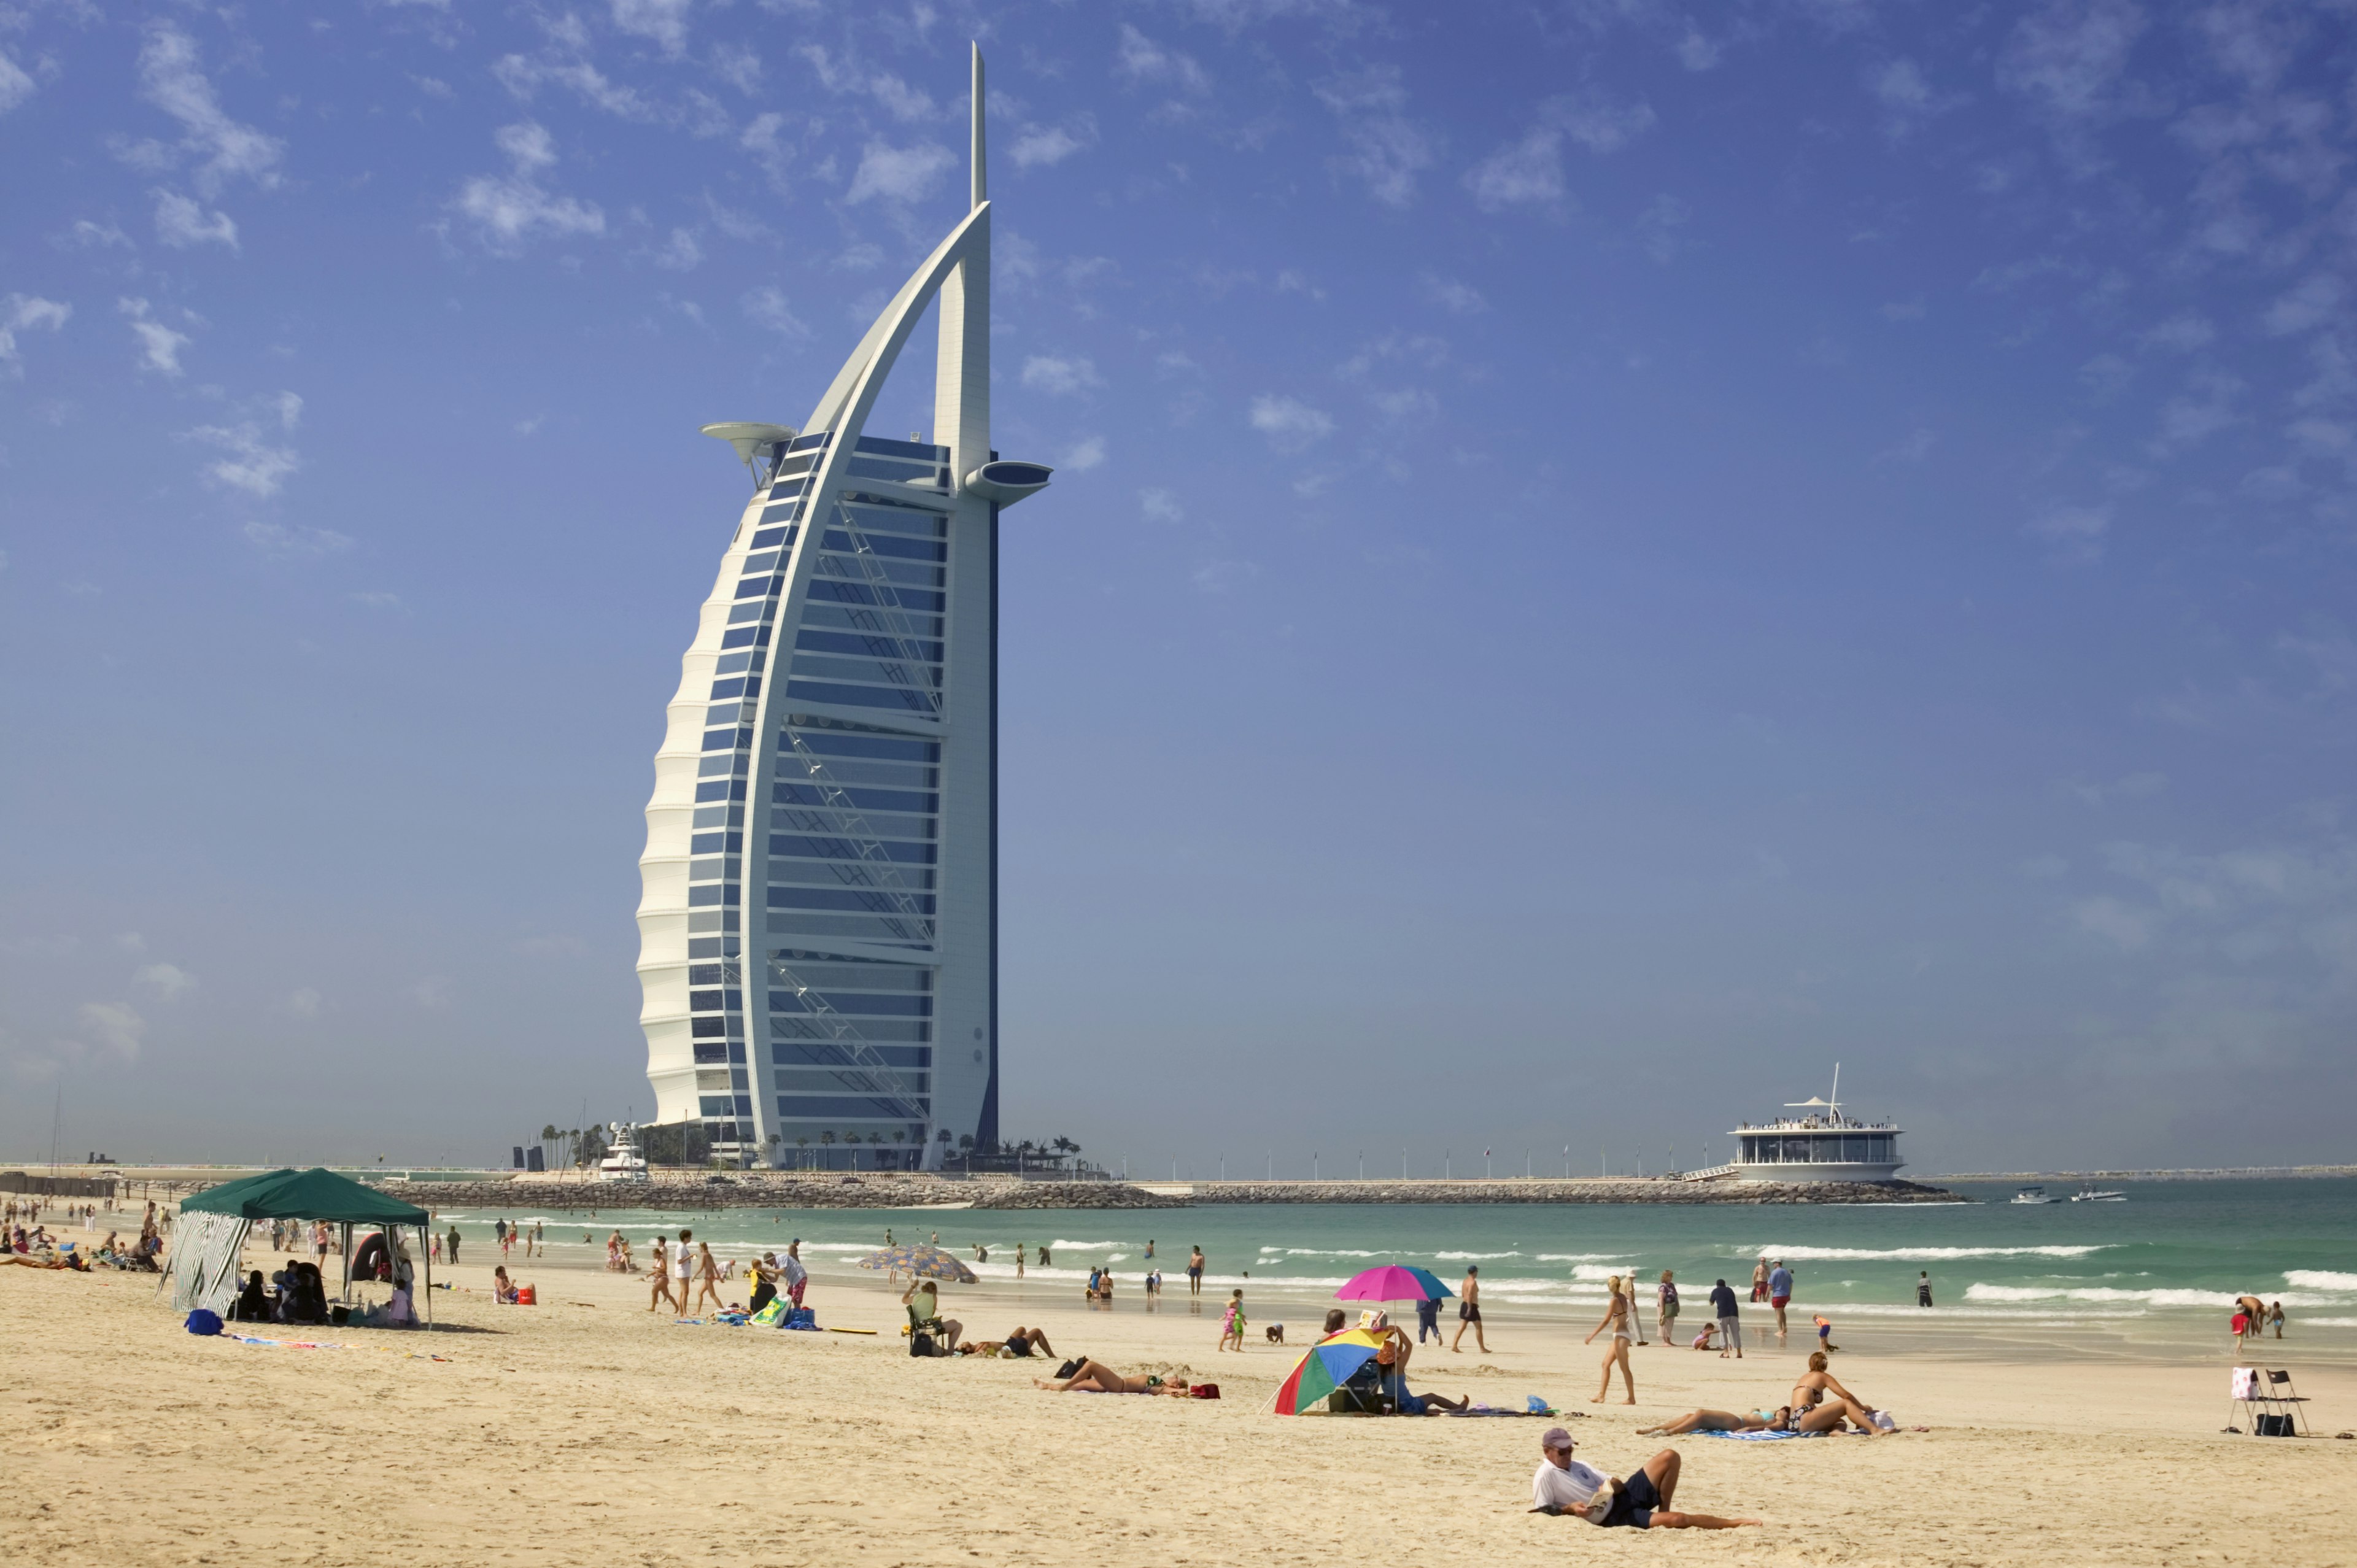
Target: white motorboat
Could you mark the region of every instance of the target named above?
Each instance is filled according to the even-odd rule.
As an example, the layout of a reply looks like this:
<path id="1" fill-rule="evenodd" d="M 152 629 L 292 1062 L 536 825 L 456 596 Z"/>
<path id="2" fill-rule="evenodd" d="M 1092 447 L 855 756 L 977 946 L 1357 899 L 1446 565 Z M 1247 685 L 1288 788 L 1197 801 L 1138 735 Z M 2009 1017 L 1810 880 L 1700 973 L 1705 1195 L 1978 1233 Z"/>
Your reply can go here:
<path id="1" fill-rule="evenodd" d="M 2020 1188 L 2010 1201 L 2017 1205 L 2045 1205 L 2056 1203 L 2060 1200 L 2046 1192 L 2042 1186 L 2034 1185 Z"/>
<path id="2" fill-rule="evenodd" d="M 2091 1183 L 2083 1186 L 2081 1191 L 2071 1195 L 2071 1202 L 2091 1201 L 2126 1201 L 2126 1195 L 2123 1192 L 2113 1190 L 2099 1190 Z"/>
<path id="3" fill-rule="evenodd" d="M 597 1179 L 602 1183 L 644 1183 L 651 1179 L 646 1160 L 636 1149 L 632 1138 L 633 1127 L 628 1123 L 608 1123 L 612 1140 L 606 1156 L 598 1163 Z"/>

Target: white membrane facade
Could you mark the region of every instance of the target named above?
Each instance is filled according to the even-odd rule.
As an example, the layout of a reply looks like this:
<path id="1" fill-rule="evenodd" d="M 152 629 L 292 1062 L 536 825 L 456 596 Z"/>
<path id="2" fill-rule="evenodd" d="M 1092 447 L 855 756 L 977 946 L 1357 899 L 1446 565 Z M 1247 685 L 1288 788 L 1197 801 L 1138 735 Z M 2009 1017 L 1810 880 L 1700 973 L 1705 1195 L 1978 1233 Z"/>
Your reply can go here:
<path id="1" fill-rule="evenodd" d="M 996 1139 L 996 542 L 999 510 L 1048 484 L 1045 467 L 997 460 L 989 448 L 989 206 L 985 194 L 982 59 L 974 57 L 971 209 L 892 298 L 800 429 L 755 423 L 705 427 L 736 446 L 758 483 L 730 542 L 669 709 L 641 865 L 641 1017 L 661 1123 L 700 1122 L 718 1156 L 836 1168 L 933 1168 L 964 1144 Z M 895 441 L 864 434 L 877 394 L 918 318 L 939 300 L 939 358 L 931 440 Z"/>

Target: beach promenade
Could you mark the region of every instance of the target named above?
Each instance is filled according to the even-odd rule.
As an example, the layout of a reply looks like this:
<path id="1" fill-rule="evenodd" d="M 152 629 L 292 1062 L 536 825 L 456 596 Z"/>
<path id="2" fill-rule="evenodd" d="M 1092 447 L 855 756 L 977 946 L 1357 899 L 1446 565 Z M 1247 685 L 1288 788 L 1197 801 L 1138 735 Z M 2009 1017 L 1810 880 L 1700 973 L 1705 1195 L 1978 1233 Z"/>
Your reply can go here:
<path id="1" fill-rule="evenodd" d="M 1958 1348 L 1910 1336 L 1900 1352 L 1846 1326 L 1840 1378 L 1921 1434 L 1759 1444 L 1684 1437 L 1680 1507 L 1763 1516 L 1764 1530 L 1589 1537 L 1583 1522 L 1525 1513 L 1541 1421 L 1283 1419 L 1260 1412 L 1315 1325 L 1289 1321 L 1291 1347 L 1267 1345 L 1255 1314 L 1242 1355 L 1215 1353 L 1217 1303 L 1131 1295 L 1111 1312 L 1084 1305 L 1069 1286 L 948 1288 L 943 1309 L 983 1337 L 1043 1326 L 1059 1354 L 1220 1382 L 1219 1402 L 1041 1393 L 1039 1361 L 909 1359 L 896 1292 L 827 1275 L 811 1295 L 822 1325 L 877 1330 L 874 1336 L 676 1326 L 634 1279 L 536 1261 L 513 1265 L 544 1305 L 500 1308 L 485 1294 L 494 1254 L 436 1274 L 462 1287 L 433 1294 L 442 1332 L 259 1329 L 345 1347 L 307 1351 L 190 1337 L 140 1277 L 0 1269 L 0 1314 L 11 1348 L 0 1443 L 28 1560 L 76 1565 L 299 1561 L 313 1563 L 1329 1563 L 1384 1550 L 1452 1562 L 1519 1564 L 1609 1552 L 1619 1560 L 1668 1563 L 2172 1564 L 2257 1561 L 2295 1568 L 2349 1563 L 2357 1548 L 2357 1442 L 2276 1442 L 2222 1436 L 2226 1355 L 2214 1348 L 2164 1365 Z M 1410 1384 L 1512 1408 L 1535 1392 L 1569 1410 L 1581 1459 L 1625 1475 L 1663 1445 L 1636 1429 L 1693 1407 L 1780 1404 L 1803 1365 L 1805 1333 L 1737 1361 L 1657 1344 L 1634 1352 L 1640 1404 L 1592 1405 L 1598 1354 L 1561 1325 L 1499 1317 L 1488 1354 L 1422 1351 Z M 2357 1419 L 2357 1370 L 2300 1373 L 2327 1432 Z"/>

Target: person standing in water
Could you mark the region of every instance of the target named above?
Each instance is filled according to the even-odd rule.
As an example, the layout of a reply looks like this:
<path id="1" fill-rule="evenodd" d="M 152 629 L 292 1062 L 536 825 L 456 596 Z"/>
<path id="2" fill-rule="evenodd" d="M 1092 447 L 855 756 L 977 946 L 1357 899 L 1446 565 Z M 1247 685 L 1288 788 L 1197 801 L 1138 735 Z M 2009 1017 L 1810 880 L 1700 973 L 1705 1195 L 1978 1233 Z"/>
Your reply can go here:
<path id="1" fill-rule="evenodd" d="M 1019 1280 L 1025 1278 L 1026 1243 L 1018 1241 L 1016 1258 L 1017 1278 Z"/>
<path id="2" fill-rule="evenodd" d="M 1479 1302 L 1478 1265 L 1469 1264 L 1460 1286 L 1459 1326 L 1450 1346 L 1453 1354 L 1459 1351 L 1463 1334 L 1469 1326 L 1476 1334 L 1478 1352 L 1487 1354 L 1486 1339 Z"/>
<path id="3" fill-rule="evenodd" d="M 1190 1296 L 1200 1296 L 1201 1281 L 1205 1266 L 1205 1259 L 1199 1243 L 1191 1247 L 1188 1269 Z"/>
<path id="4" fill-rule="evenodd" d="M 1930 1309 L 1933 1306 L 1932 1288 L 1928 1274 L 1928 1271 L 1920 1271 L 1917 1289 L 1917 1300 L 1919 1308 Z"/>

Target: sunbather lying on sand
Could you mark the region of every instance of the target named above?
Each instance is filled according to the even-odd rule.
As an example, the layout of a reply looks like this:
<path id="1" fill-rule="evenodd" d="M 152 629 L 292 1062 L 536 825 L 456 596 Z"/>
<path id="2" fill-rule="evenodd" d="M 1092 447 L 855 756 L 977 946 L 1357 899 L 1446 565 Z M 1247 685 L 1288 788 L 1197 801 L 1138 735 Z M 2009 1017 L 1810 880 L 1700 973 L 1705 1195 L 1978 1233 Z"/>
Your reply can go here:
<path id="1" fill-rule="evenodd" d="M 958 1347 L 958 1353 L 996 1355 L 1004 1350 L 1018 1357 L 1028 1357 L 1035 1353 L 1049 1356 L 1054 1355 L 1044 1330 L 1019 1326 L 1001 1341 L 969 1341 Z"/>
<path id="2" fill-rule="evenodd" d="M 1639 1432 L 1640 1436 L 1676 1435 L 1697 1432 L 1744 1432 L 1792 1430 L 1792 1410 L 1788 1405 L 1771 1412 L 1746 1414 L 1706 1409 L 1697 1409 L 1674 1420 Z"/>
<path id="3" fill-rule="evenodd" d="M 1143 1376 L 1128 1378 L 1094 1360 L 1084 1359 L 1073 1378 L 1060 1381 L 1035 1379 L 1035 1387 L 1052 1391 L 1082 1391 L 1105 1393 L 1166 1395 L 1175 1397 L 1189 1397 L 1189 1383 L 1182 1379 L 1163 1380 Z"/>
<path id="4" fill-rule="evenodd" d="M 1404 1387 L 1398 1402 L 1398 1413 L 1405 1415 L 1436 1415 L 1466 1410 L 1469 1402 L 1469 1398 L 1452 1399 L 1436 1392 L 1429 1392 L 1420 1395 L 1405 1391 Z"/>

